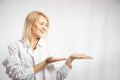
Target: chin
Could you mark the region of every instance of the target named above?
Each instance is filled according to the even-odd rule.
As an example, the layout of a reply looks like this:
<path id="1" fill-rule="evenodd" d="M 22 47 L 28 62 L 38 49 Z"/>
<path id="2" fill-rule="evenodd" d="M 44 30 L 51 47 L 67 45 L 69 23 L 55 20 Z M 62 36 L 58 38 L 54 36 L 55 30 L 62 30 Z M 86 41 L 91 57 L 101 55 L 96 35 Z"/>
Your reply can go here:
<path id="1" fill-rule="evenodd" d="M 41 35 L 37 38 L 43 38 L 44 36 L 45 35 Z"/>

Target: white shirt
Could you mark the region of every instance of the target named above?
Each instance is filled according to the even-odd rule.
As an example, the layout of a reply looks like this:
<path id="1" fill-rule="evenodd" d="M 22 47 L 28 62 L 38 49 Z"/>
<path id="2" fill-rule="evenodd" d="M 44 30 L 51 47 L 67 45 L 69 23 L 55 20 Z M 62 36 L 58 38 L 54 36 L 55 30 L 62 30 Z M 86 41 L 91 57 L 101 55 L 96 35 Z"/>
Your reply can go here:
<path id="1" fill-rule="evenodd" d="M 50 56 L 60 57 L 55 54 L 57 54 L 54 49 L 55 48 L 51 47 L 46 39 L 41 38 L 38 43 L 37 46 L 37 47 L 34 51 L 34 53 L 32 50 L 30 46 L 30 44 L 28 40 L 24 40 L 14 41 L 13 42 L 9 44 L 8 48 L 9 52 L 9 56 L 5 61 L 7 73 L 11 78 L 13 80 L 64 80 L 66 77 L 70 70 L 65 64 L 60 64 L 64 62 L 60 61 L 58 62 L 48 64 L 45 68 L 41 70 L 37 73 L 35 74 L 33 69 L 33 65 L 34 66 L 39 63 L 46 59 L 49 55 Z"/>

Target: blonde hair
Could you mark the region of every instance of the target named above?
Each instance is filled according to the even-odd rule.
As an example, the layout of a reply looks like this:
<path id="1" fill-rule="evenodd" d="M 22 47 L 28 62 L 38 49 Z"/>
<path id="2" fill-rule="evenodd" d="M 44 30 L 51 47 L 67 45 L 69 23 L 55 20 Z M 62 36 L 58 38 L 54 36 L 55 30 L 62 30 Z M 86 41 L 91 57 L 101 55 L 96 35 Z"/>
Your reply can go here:
<path id="1" fill-rule="evenodd" d="M 30 39 L 31 35 L 31 29 L 34 24 L 38 19 L 40 16 L 44 16 L 42 17 L 46 18 L 47 22 L 47 27 L 49 27 L 49 22 L 48 18 L 44 13 L 37 11 L 34 11 L 30 12 L 27 16 L 25 20 L 24 27 L 23 34 L 22 38 L 23 40 Z"/>

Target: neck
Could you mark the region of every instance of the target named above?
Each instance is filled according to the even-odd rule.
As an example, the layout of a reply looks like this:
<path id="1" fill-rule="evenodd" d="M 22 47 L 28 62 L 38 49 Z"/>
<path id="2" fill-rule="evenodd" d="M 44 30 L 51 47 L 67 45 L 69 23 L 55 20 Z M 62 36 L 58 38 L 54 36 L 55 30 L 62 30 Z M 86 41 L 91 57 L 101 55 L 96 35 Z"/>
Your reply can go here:
<path id="1" fill-rule="evenodd" d="M 38 38 L 33 38 L 33 37 L 29 40 L 32 50 L 35 50 L 36 48 L 36 46 L 39 40 Z"/>

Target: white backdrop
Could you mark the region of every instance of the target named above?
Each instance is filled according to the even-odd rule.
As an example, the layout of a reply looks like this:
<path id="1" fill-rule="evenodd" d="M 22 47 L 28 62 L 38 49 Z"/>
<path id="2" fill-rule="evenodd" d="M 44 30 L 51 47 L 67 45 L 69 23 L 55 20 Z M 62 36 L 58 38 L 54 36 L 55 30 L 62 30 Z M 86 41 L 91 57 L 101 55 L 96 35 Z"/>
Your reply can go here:
<path id="1" fill-rule="evenodd" d="M 51 39 L 56 41 L 59 46 L 61 53 L 63 56 L 67 56 L 74 52 L 79 53 L 83 52 L 94 57 L 94 59 L 92 60 L 78 60 L 74 61 L 73 66 L 73 68 L 66 79 L 67 80 L 120 80 L 120 27 L 120 0 L 0 0 L 0 80 L 10 80 L 8 77 L 5 73 L 5 69 L 1 63 L 4 60 L 8 53 L 7 48 L 8 43 L 14 40 L 22 39 L 21 38 L 24 21 L 26 16 L 30 11 L 34 10 L 38 10 L 43 12 L 47 14 L 49 18 L 50 22 L 50 27 L 49 36 Z"/>

